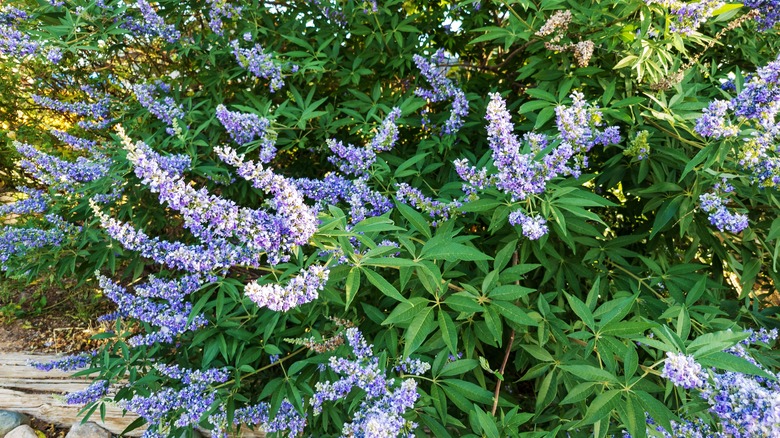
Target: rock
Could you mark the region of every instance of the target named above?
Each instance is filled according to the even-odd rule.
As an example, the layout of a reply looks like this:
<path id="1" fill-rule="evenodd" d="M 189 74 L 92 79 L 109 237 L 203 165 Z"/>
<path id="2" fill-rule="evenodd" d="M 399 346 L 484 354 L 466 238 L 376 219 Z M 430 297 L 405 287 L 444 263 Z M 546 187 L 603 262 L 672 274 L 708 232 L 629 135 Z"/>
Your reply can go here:
<path id="1" fill-rule="evenodd" d="M 110 438 L 112 433 L 102 428 L 93 422 L 82 423 L 78 422 L 73 425 L 65 438 Z"/>
<path id="2" fill-rule="evenodd" d="M 19 413 L 11 411 L 4 410 L 0 410 L 0 437 L 4 437 L 11 431 L 20 426 L 25 424 L 29 424 L 29 419 L 26 415 Z"/>
<path id="3" fill-rule="evenodd" d="M 5 438 L 39 438 L 39 437 L 35 430 L 31 427 L 27 425 L 22 425 L 15 428 L 5 435 Z"/>

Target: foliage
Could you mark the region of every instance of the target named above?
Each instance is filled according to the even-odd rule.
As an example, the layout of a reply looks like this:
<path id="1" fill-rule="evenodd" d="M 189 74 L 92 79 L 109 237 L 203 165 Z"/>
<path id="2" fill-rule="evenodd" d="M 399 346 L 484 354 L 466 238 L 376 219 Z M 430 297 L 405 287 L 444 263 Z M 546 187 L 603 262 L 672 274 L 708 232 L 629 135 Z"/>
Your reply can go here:
<path id="1" fill-rule="evenodd" d="M 31 279 L 45 272 L 95 282 L 116 305 L 115 330 L 100 353 L 61 363 L 63 369 L 86 364 L 96 384 L 67 398 L 90 414 L 111 399 L 144 417 L 148 436 L 178 436 L 200 426 L 220 435 L 241 424 L 277 433 L 358 436 L 605 436 L 625 431 L 636 437 L 680 432 L 680 427 L 740 436 L 704 401 L 727 379 L 775 379 L 773 355 L 745 349 L 746 328 L 776 328 L 776 262 L 780 251 L 776 161 L 777 53 L 772 2 L 739 3 L 655 1 L 371 1 L 253 2 L 240 0 L 32 1 L 9 2 L 0 13 L 0 52 L 3 98 L 17 103 L 25 116 L 12 121 L 20 167 L 33 182 L 26 199 L 0 211 L 25 215 L 26 225 L 0 230 L 1 268 L 8 276 Z M 26 86 L 7 85 L 22 77 Z"/>

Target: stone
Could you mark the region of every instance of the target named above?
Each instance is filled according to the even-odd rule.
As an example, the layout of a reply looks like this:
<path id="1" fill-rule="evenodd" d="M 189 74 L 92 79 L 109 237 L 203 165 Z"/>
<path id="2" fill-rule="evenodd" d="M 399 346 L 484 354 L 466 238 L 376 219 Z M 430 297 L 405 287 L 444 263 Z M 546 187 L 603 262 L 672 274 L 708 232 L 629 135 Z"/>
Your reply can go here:
<path id="1" fill-rule="evenodd" d="M 5 435 L 5 438 L 39 438 L 39 437 L 35 430 L 31 427 L 27 425 L 22 425 L 15 428 Z"/>
<path id="2" fill-rule="evenodd" d="M 9 432 L 18 427 L 25 424 L 29 424 L 29 419 L 26 415 L 19 413 L 11 411 L 4 410 L 0 410 L 0 437 L 6 436 Z"/>
<path id="3" fill-rule="evenodd" d="M 78 422 L 78 423 L 73 424 L 70 430 L 67 434 L 65 438 L 111 438 L 111 433 L 93 422 L 82 423 Z"/>

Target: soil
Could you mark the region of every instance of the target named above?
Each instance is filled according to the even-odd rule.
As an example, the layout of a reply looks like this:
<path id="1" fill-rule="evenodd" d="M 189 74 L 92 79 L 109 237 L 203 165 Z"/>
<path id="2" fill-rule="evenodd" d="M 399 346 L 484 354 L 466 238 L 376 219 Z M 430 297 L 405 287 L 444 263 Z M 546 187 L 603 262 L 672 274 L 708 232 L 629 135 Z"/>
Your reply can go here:
<path id="1" fill-rule="evenodd" d="M 97 317 L 110 311 L 108 304 L 88 297 L 91 292 L 66 286 L 37 285 L 25 286 L 6 280 L 0 279 L 0 284 L 6 292 L 4 300 L 0 300 L 0 309 L 11 308 L 13 304 L 18 304 L 17 313 L 7 311 L 0 314 L 0 362 L 4 353 L 72 354 L 85 351 L 91 351 L 99 347 L 99 342 L 90 338 L 108 329 L 110 324 L 97 321 Z M 31 417 L 30 426 L 48 438 L 64 438 L 69 430 Z M 41 297 L 45 297 L 45 302 L 54 304 L 36 307 L 36 302 L 40 303 Z M 18 294 L 6 293 L 10 290 L 18 290 Z M 74 305 L 76 300 L 81 300 L 80 306 Z M 13 303 L 13 298 L 19 302 Z"/>
<path id="2" fill-rule="evenodd" d="M 0 280 L 0 283 L 5 291 L 4 300 L 0 300 L 0 354 L 6 352 L 29 353 L 50 353 L 70 354 L 93 350 L 99 346 L 98 341 L 89 338 L 108 329 L 110 324 L 96 321 L 98 317 L 111 311 L 109 305 L 103 300 L 95 299 L 94 292 L 87 289 L 64 285 L 60 286 L 35 284 L 26 286 L 7 280 Z M 18 293 L 10 294 L 6 291 L 18 288 Z M 15 305 L 19 305 L 11 311 L 7 310 Z M 52 304 L 40 305 L 41 301 Z"/>
<path id="3" fill-rule="evenodd" d="M 0 324 L 0 354 L 13 352 L 24 353 L 54 353 L 69 354 L 92 350 L 98 347 L 97 341 L 90 339 L 93 335 L 98 334 L 105 330 L 105 325 L 96 323 L 74 321 L 72 318 L 47 314 L 28 319 L 19 319 Z"/>

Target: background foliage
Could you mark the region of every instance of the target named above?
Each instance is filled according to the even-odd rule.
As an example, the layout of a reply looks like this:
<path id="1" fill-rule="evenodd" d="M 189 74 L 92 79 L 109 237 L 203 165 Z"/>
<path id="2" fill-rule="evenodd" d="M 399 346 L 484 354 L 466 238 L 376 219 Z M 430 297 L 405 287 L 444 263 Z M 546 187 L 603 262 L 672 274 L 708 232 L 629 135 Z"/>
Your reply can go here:
<path id="1" fill-rule="evenodd" d="M 187 433 L 195 424 L 210 429 L 209 415 L 223 412 L 230 423 L 237 409 L 265 401 L 275 413 L 289 400 L 317 436 L 338 435 L 360 409 L 366 390 L 354 390 L 316 416 L 310 403 L 321 383 L 339 377 L 333 370 L 322 371 L 329 357 L 359 357 L 346 346 L 324 353 L 301 347 L 303 340 L 334 340 L 353 325 L 372 343 L 378 369 L 401 380 L 416 379 L 418 400 L 405 414 L 422 436 L 605 436 L 627 430 L 635 437 L 659 432 L 645 426 L 645 413 L 667 429 L 682 416 L 718 424 L 705 403 L 661 378 L 665 351 L 692 354 L 702 365 L 755 374 L 748 361 L 726 359 L 720 353 L 745 338 L 742 329 L 777 326 L 778 201 L 775 187 L 760 187 L 739 163 L 730 143 L 701 137 L 693 127 L 711 101 L 741 92 L 747 74 L 776 59 L 780 43 L 772 30 L 744 17 L 749 8 L 737 3 L 722 6 L 695 31 L 685 34 L 670 31 L 676 20 L 668 5 L 631 1 L 385 1 L 290 2 L 159 0 L 146 11 L 147 2 L 37 1 L 8 3 L 30 12 L 28 18 L 0 24 L 22 31 L 38 44 L 35 54 L 23 55 L 6 40 L 0 47 L 0 114 L 7 143 L 0 150 L 0 166 L 9 170 L 19 165 L 13 139 L 72 161 L 90 154 L 66 145 L 49 131 L 56 128 L 96 141 L 109 169 L 90 182 L 27 178 L 31 185 L 46 192 L 48 210 L 79 226 L 44 247 L 24 241 L 3 264 L 7 276 L 33 279 L 48 271 L 92 283 L 96 271 L 124 285 L 177 273 L 110 239 L 88 202 L 124 189 L 98 209 L 151 235 L 196 244 L 199 237 L 183 227 L 186 218 L 149 191 L 149 181 L 137 176 L 119 137 L 110 128 L 87 130 L 76 122 L 91 119 L 121 125 L 133 142 L 140 140 L 165 157 L 181 153 L 192 161 L 185 174 L 188 183 L 247 207 L 267 206 L 269 198 L 220 160 L 214 146 L 229 144 L 256 160 L 262 139 L 235 146 L 217 107 L 269 118 L 278 154 L 268 168 L 285 177 L 321 179 L 340 174 L 327 141 L 367 145 L 395 106 L 401 110 L 396 147 L 380 153 L 364 178 L 366 185 L 392 201 L 392 207 L 362 221 L 349 195 L 319 209 L 318 230 L 305 245 L 291 249 L 289 262 L 213 268 L 214 280 L 184 295 L 189 323 L 202 313 L 208 324 L 178 334 L 173 341 L 133 346 L 131 336 L 162 329 L 127 312 L 88 369 L 100 381 L 130 380 L 108 398 L 126 403 L 187 386 L 153 365 L 166 364 L 194 370 L 225 369 L 230 378 L 208 386 L 214 396 L 202 417 L 175 426 L 185 407 L 173 407 L 151 422 L 161 435 Z M 519 200 L 493 188 L 468 198 L 453 161 L 463 159 L 496 173 L 485 117 L 491 92 L 502 95 L 517 132 L 547 133 L 559 145 L 556 107 L 571 106 L 575 90 L 600 109 L 602 125 L 620 127 L 621 141 L 590 149 L 581 175 L 553 178 L 543 191 Z M 329 279 L 316 300 L 282 313 L 258 306 L 243 292 L 248 281 L 283 284 L 316 262 L 330 267 Z M 439 67 L 468 100 L 468 111 L 458 132 L 446 132 L 453 94 L 440 101 L 415 94 L 418 87 L 431 88 L 414 57 L 432 58 L 442 48 Z M 725 179 L 734 187 L 727 206 L 748 216 L 750 226 L 738 233 L 719 230 L 699 207 L 700 197 Z M 519 208 L 545 219 L 550 231 L 535 241 L 508 217 Z M 108 101 L 106 110 L 94 107 L 80 115 L 50 109 L 32 94 L 68 103 Z M 448 207 L 448 219 L 396 193 L 404 183 Z M 275 67 L 252 75 L 250 55 L 235 56 L 235 44 L 248 51 L 257 43 Z M 417 377 L 392 367 L 410 357 L 430 364 L 431 370 Z M 538 33 L 556 11 L 571 11 L 570 23 L 544 36 Z M 26 227 L 57 228 L 40 213 L 26 214 Z M 149 84 L 160 102 L 144 105 L 136 87 Z M 11 228 L 3 230 L 4 242 L 14 242 Z M 768 368 L 775 363 L 771 355 L 760 359 Z M 274 90 L 274 70 L 284 84 Z"/>

